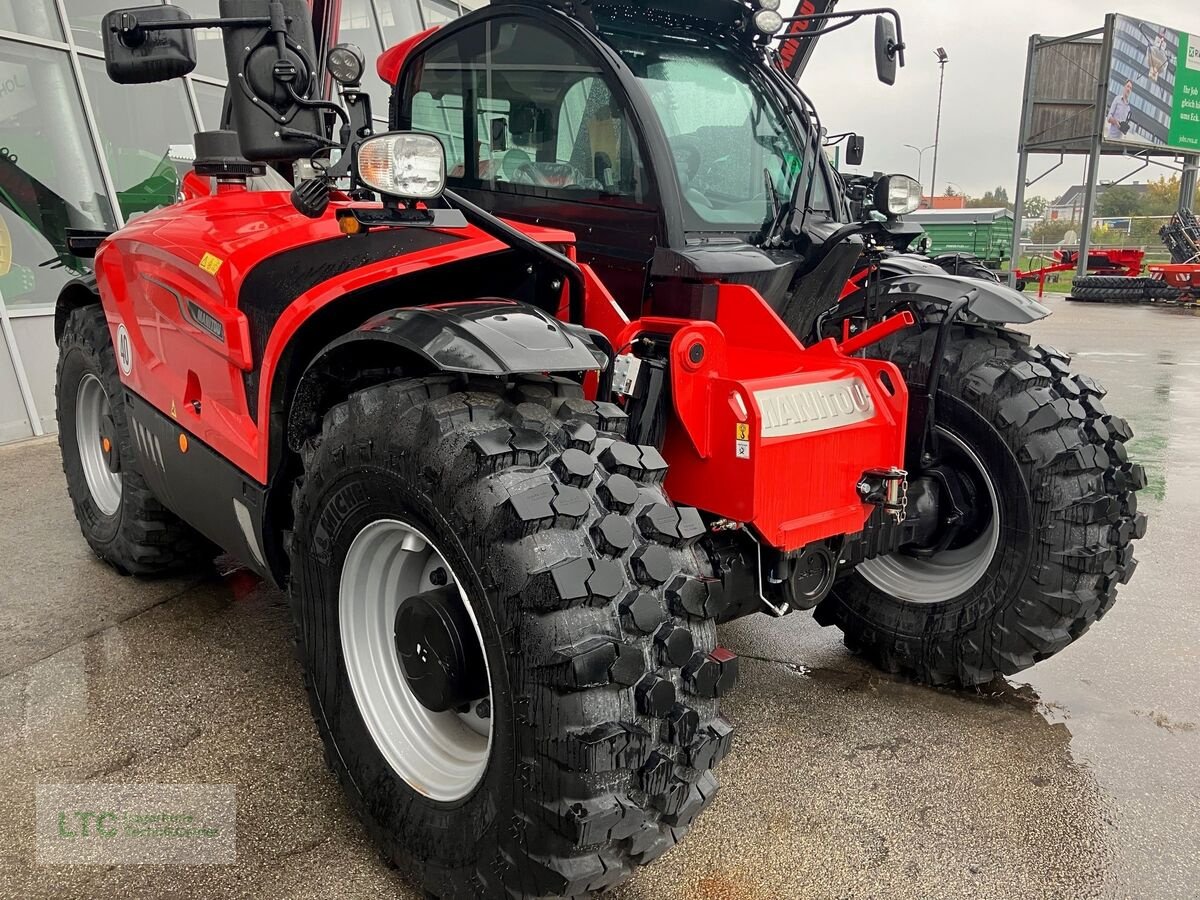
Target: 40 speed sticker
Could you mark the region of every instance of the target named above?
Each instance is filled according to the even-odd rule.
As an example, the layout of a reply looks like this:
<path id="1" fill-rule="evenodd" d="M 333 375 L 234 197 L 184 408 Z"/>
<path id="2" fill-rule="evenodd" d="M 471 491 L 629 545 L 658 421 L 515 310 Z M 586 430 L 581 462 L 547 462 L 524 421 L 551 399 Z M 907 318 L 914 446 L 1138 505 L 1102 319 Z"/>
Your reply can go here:
<path id="1" fill-rule="evenodd" d="M 131 343 L 126 327 L 123 323 L 118 325 L 116 336 L 116 349 L 118 362 L 123 375 L 127 376 L 131 373 L 133 362 Z"/>

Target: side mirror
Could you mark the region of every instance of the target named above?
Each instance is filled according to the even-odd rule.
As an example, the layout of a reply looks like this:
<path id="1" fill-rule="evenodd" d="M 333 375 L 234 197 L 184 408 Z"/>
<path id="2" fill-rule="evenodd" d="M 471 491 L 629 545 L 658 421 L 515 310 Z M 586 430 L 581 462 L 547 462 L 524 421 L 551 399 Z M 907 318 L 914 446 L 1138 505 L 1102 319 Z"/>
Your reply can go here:
<path id="1" fill-rule="evenodd" d="M 922 187 L 914 178 L 903 175 L 891 175 L 880 178 L 876 185 L 874 193 L 874 210 L 890 218 L 911 213 L 919 209 L 922 198 Z"/>
<path id="2" fill-rule="evenodd" d="M 357 179 L 361 184 L 385 197 L 407 201 L 424 201 L 437 198 L 444 191 L 446 177 L 445 150 L 440 140 L 433 135 L 414 132 L 389 132 L 367 138 L 358 144 L 355 152 L 354 169 Z"/>
<path id="3" fill-rule="evenodd" d="M 124 84 L 159 82 L 183 76 L 191 72 L 196 66 L 195 40 L 191 30 L 181 24 L 191 21 L 188 13 L 170 4 L 113 10 L 102 18 L 102 36 L 107 73 L 114 82 Z"/>
<path id="4" fill-rule="evenodd" d="M 900 50 L 895 26 L 890 18 L 882 15 L 876 17 L 875 38 L 875 58 L 878 80 L 890 86 L 895 84 L 898 66 L 898 54 Z"/>
<path id="5" fill-rule="evenodd" d="M 860 166 L 864 158 L 864 152 L 865 140 L 862 136 L 855 134 L 848 135 L 845 157 L 846 164 L 852 166 Z"/>

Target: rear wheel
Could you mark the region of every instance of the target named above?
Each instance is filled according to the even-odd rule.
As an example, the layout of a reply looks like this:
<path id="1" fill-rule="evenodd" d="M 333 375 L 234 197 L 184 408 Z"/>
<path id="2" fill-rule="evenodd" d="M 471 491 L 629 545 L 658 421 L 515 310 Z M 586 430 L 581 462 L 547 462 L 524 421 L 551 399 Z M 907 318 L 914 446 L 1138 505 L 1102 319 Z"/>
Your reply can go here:
<path id="1" fill-rule="evenodd" d="M 329 762 L 385 857 L 410 872 L 428 893 L 440 898 L 577 896 L 615 884 L 677 843 L 716 792 L 712 768 L 728 751 L 733 732 L 716 707 L 736 676 L 736 659 L 716 646 L 715 621 L 722 599 L 705 578 L 692 546 L 703 530 L 695 510 L 672 507 L 661 490 L 666 466 L 656 450 L 624 442 L 625 415 L 615 406 L 585 401 L 576 385 L 545 379 L 499 385 L 436 375 L 363 389 L 326 414 L 321 435 L 305 447 L 305 477 L 296 490 L 290 590 L 310 698 Z"/>
<path id="2" fill-rule="evenodd" d="M 1127 423 L 1103 409 L 1103 389 L 1091 378 L 1070 374 L 1066 357 L 1049 348 L 1032 347 L 1017 333 L 974 326 L 955 326 L 939 390 L 936 423 L 943 463 L 960 479 L 968 511 L 951 541 L 930 555 L 905 551 L 866 561 L 841 579 L 816 611 L 818 622 L 842 628 L 847 645 L 866 654 L 882 667 L 934 683 L 976 684 L 1021 670 L 1061 650 L 1085 632 L 1115 602 L 1117 586 L 1128 581 L 1136 566 L 1131 542 L 1145 533 L 1146 517 L 1137 511 L 1135 491 L 1145 484 L 1143 468 L 1129 462 L 1124 443 L 1133 435 Z M 925 382 L 935 330 L 882 343 L 880 351 L 898 364 L 915 390 Z"/>
<path id="3" fill-rule="evenodd" d="M 117 366 L 104 312 L 99 305 L 75 309 L 67 319 L 60 342 L 56 390 L 60 448 L 69 494 L 82 532 L 95 554 L 125 574 L 149 575 L 177 571 L 211 561 L 217 552 L 214 546 L 171 513 L 153 496 L 137 469 L 135 445 L 130 436 Z"/>

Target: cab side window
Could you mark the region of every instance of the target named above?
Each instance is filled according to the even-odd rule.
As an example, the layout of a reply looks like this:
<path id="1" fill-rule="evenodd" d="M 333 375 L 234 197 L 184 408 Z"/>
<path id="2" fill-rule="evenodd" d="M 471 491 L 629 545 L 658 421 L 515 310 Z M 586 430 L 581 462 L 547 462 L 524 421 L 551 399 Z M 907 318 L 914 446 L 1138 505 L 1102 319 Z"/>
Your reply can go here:
<path id="1" fill-rule="evenodd" d="M 428 52 L 411 71 L 404 88 L 411 128 L 436 134 L 446 147 L 448 179 L 452 185 L 525 193 L 532 190 L 579 200 L 609 198 L 642 199 L 644 177 L 639 149 L 630 118 L 618 101 L 598 63 L 587 50 L 536 24 L 500 16 L 456 33 Z"/>

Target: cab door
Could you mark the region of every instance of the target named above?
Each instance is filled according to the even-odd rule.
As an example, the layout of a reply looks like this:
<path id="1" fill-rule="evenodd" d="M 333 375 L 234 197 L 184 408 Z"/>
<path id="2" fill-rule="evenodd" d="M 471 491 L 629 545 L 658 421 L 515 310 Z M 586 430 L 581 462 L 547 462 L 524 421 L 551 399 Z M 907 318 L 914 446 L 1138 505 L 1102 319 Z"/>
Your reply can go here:
<path id="1" fill-rule="evenodd" d="M 451 27 L 407 61 L 398 81 L 397 127 L 436 133 L 447 148 L 448 186 L 499 216 L 574 231 L 580 260 L 592 266 L 632 318 L 641 313 L 651 258 L 666 238 L 656 182 L 643 154 L 643 140 L 612 65 L 601 57 L 577 26 L 550 15 L 499 13 Z"/>

